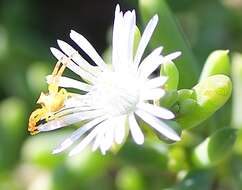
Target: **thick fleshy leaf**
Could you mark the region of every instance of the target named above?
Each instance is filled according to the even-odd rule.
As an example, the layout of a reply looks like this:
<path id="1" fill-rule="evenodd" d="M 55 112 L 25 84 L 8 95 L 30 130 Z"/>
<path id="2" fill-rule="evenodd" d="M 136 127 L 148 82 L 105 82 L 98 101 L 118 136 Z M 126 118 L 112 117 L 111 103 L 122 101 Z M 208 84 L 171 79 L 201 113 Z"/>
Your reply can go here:
<path id="1" fill-rule="evenodd" d="M 224 128 L 217 131 L 209 137 L 207 138 L 200 144 L 194 149 L 193 156 L 193 160 L 195 164 L 201 167 L 207 167 L 212 166 L 219 163 L 219 161 L 223 160 L 232 150 L 234 144 L 236 140 L 236 129 L 228 128 Z"/>
<path id="2" fill-rule="evenodd" d="M 189 128 L 197 126 L 199 124 L 208 118 L 227 102 L 231 94 L 232 88 L 232 84 L 230 78 L 224 75 L 213 75 L 204 80 L 203 80 L 194 87 L 193 86 L 194 95 L 190 95 L 195 102 L 191 102 L 190 100 L 189 105 L 188 102 L 184 103 L 188 99 L 182 99 L 179 103 L 180 109 L 184 109 L 181 107 L 184 105 L 186 106 L 190 106 L 190 107 L 190 111 L 187 107 L 185 113 L 179 113 L 176 118 L 176 120 L 184 130 L 184 128 Z"/>
<path id="3" fill-rule="evenodd" d="M 161 96 L 160 102 L 160 106 L 166 107 L 169 108 L 174 105 L 177 101 L 178 95 L 177 90 L 172 90 L 170 91 L 165 93 L 165 94 L 162 98 Z"/>
<path id="4" fill-rule="evenodd" d="M 214 174 L 211 172 L 213 171 L 201 170 L 193 170 L 195 171 L 190 171 L 180 183 L 171 188 L 165 189 L 168 190 L 208 190 L 212 188 L 213 181 L 214 177 Z"/>
<path id="5" fill-rule="evenodd" d="M 164 84 L 164 88 L 168 91 L 177 89 L 179 81 L 179 73 L 175 65 L 172 61 L 168 61 L 168 62 L 162 64 L 161 70 L 160 71 L 160 75 L 163 76 L 167 76 L 168 80 L 167 79 L 165 86 Z"/>
<path id="6" fill-rule="evenodd" d="M 200 81 L 205 79 L 210 76 L 218 74 L 230 75 L 230 62 L 228 54 L 230 52 L 227 50 L 217 50 L 213 52 L 208 56 L 208 57 L 203 67 L 202 73 L 201 73 L 200 77 Z"/>

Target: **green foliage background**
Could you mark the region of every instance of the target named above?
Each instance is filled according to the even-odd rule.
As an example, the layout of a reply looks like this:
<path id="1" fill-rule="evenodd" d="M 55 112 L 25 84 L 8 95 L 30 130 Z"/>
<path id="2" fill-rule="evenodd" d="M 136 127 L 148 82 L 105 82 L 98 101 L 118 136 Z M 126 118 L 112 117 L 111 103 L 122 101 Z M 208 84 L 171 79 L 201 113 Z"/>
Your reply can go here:
<path id="1" fill-rule="evenodd" d="M 138 13 L 138 25 L 141 29 L 153 13 L 159 13 L 160 19 L 159 25 L 150 45 L 150 50 L 159 44 L 164 46 L 165 53 L 182 50 L 183 54 L 176 64 L 180 73 L 179 88 L 191 88 L 196 84 L 206 59 L 213 50 L 220 49 L 228 49 L 231 62 L 233 83 L 234 87 L 232 97 L 223 107 L 207 120 L 194 128 L 183 131 L 181 142 L 173 144 L 147 138 L 144 146 L 137 146 L 129 139 L 117 154 L 110 154 L 104 157 L 98 152 L 94 153 L 87 151 L 75 157 L 68 157 L 64 154 L 52 155 L 51 150 L 68 134 L 72 132 L 74 128 L 33 136 L 27 134 L 27 126 L 29 114 L 35 109 L 35 103 L 41 91 L 46 91 L 45 76 L 50 73 L 56 62 L 49 50 L 48 46 L 56 46 L 55 39 L 60 38 L 70 42 L 67 35 L 71 29 L 75 29 L 88 38 L 101 54 L 106 51 L 110 43 L 110 28 L 113 21 L 114 10 L 116 2 L 109 0 L 81 1 L 76 0 L 62 1 L 1 0 L 0 5 L 0 190 L 80 190 L 158 190 L 162 189 L 171 190 L 242 190 L 242 133 L 240 129 L 242 125 L 241 113 L 242 105 L 242 54 L 235 52 L 242 52 L 242 0 L 166 0 L 134 0 L 119 1 L 122 9 L 135 8 Z"/>

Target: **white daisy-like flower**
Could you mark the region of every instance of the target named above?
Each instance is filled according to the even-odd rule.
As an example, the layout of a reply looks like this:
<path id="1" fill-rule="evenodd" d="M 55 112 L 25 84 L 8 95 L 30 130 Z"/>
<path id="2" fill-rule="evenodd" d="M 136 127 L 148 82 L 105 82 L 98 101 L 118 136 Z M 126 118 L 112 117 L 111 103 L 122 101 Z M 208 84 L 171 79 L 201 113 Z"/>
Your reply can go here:
<path id="1" fill-rule="evenodd" d="M 112 66 L 106 64 L 86 38 L 72 30 L 70 34 L 70 38 L 93 60 L 97 66 L 92 66 L 72 47 L 62 40 L 57 40 L 60 50 L 51 47 L 52 54 L 59 60 L 70 57 L 67 67 L 82 78 L 86 82 L 82 82 L 65 77 L 60 77 L 59 82 L 59 87 L 79 89 L 81 94 L 71 93 L 65 101 L 62 109 L 55 113 L 53 118 L 46 123 L 38 126 L 38 131 L 49 131 L 64 127 L 82 121 L 86 122 L 52 151 L 58 153 L 63 151 L 79 140 L 78 144 L 70 151 L 69 155 L 74 155 L 79 153 L 88 146 L 92 146 L 93 151 L 99 148 L 104 155 L 114 144 L 122 144 L 128 131 L 130 131 L 133 139 L 137 144 L 144 144 L 144 135 L 136 119 L 140 118 L 152 128 L 163 136 L 174 141 L 180 140 L 179 135 L 162 120 L 174 119 L 174 114 L 167 109 L 152 104 L 151 102 L 162 97 L 166 93 L 162 87 L 168 78 L 161 76 L 150 79 L 151 74 L 164 62 L 173 60 L 181 54 L 177 52 L 164 56 L 161 55 L 162 47 L 159 47 L 151 52 L 146 58 L 142 59 L 143 54 L 158 22 L 158 16 L 156 15 L 150 20 L 146 27 L 140 40 L 135 54 L 133 54 L 135 29 L 136 25 L 136 15 L 134 11 L 121 12 L 118 4 L 115 13 L 115 17 L 113 29 L 112 50 Z M 47 76 L 47 82 L 50 82 L 51 76 Z"/>

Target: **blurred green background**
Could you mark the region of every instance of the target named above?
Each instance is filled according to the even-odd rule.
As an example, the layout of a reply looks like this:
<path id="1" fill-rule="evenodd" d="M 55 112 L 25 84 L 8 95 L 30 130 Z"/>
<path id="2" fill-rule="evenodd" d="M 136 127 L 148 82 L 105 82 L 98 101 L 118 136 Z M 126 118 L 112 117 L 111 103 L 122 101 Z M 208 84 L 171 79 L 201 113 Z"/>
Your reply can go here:
<path id="1" fill-rule="evenodd" d="M 50 74 L 56 62 L 49 50 L 49 46 L 56 46 L 56 39 L 62 39 L 71 43 L 68 37 L 70 29 L 74 29 L 84 35 L 95 46 L 99 53 L 103 53 L 110 44 L 110 31 L 113 20 L 116 3 L 120 3 L 122 11 L 134 7 L 138 15 L 138 26 L 143 30 L 144 23 L 142 18 L 145 10 L 139 8 L 139 2 L 135 0 L 116 1 L 110 0 L 70 0 L 66 1 L 54 0 L 0 0 L 0 7 L 0 144 L 0 190 L 109 190 L 181 190 L 185 189 L 194 190 L 242 190 L 242 136 L 240 131 L 234 146 L 227 148 L 231 151 L 223 151 L 228 155 L 214 164 L 200 163 L 197 151 L 206 151 L 197 146 L 217 129 L 225 127 L 234 127 L 231 123 L 231 110 L 237 108 L 235 115 L 241 114 L 241 108 L 237 103 L 242 101 L 242 89 L 238 81 L 237 86 L 236 104 L 231 104 L 231 100 L 213 117 L 196 128 L 184 133 L 181 142 L 169 145 L 161 141 L 146 140 L 145 146 L 137 146 L 129 139 L 118 153 L 103 156 L 98 152 L 92 153 L 87 150 L 77 157 L 68 157 L 64 154 L 52 155 L 51 150 L 68 134 L 75 129 L 62 130 L 35 136 L 30 136 L 27 132 L 28 115 L 36 108 L 35 103 L 41 91 L 46 91 L 45 75 Z M 242 52 L 242 0 L 167 0 L 167 4 L 170 8 L 185 40 L 192 51 L 194 62 L 187 63 L 194 66 L 200 72 L 209 53 L 216 49 L 229 49 L 232 61 L 242 63 L 242 55 L 234 52 Z M 181 82 L 181 87 L 191 88 L 199 74 L 185 69 L 179 72 L 187 79 Z M 170 23 L 165 23 L 163 19 L 159 26 L 159 32 L 164 31 L 164 35 L 172 38 L 173 33 L 167 33 Z M 169 47 L 165 51 L 169 52 L 179 50 L 180 46 L 169 42 L 163 42 Z M 234 131 L 225 131 L 234 141 Z M 241 122 L 235 127 L 242 127 Z M 142 0 L 149 4 L 149 0 Z M 234 144 L 229 141 L 223 143 Z M 189 81 L 190 76 L 195 78 Z M 238 76 L 242 78 L 241 71 Z M 156 10 L 163 8 L 158 6 Z M 163 41 L 157 42 L 162 45 Z"/>

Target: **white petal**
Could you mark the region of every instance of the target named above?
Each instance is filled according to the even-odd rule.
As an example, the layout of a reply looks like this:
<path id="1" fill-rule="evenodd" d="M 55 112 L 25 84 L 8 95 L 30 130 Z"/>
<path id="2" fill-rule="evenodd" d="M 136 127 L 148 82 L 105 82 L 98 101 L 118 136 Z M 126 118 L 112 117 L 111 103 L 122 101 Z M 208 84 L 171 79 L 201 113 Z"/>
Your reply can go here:
<path id="1" fill-rule="evenodd" d="M 156 106 L 148 103 L 144 103 L 142 102 L 138 104 L 137 107 L 143 110 L 148 112 L 153 115 L 163 119 L 173 119 L 175 117 L 173 113 L 167 109 L 162 107 Z"/>
<path id="2" fill-rule="evenodd" d="M 135 67 L 136 65 L 137 69 L 140 62 L 145 49 L 148 44 L 149 41 L 151 37 L 158 22 L 158 17 L 156 14 L 149 22 L 146 27 L 144 31 L 138 46 L 134 61 Z"/>
<path id="3" fill-rule="evenodd" d="M 72 135 L 63 141 L 59 146 L 54 149 L 52 153 L 54 154 L 59 153 L 63 151 L 69 147 L 77 140 L 86 132 L 95 126 L 99 123 L 103 121 L 106 118 L 100 117 L 98 118 L 97 118 L 89 122 L 82 126 L 78 129 L 72 133 Z"/>
<path id="4" fill-rule="evenodd" d="M 100 108 L 98 111 L 98 109 L 94 109 L 94 108 L 90 106 L 80 105 L 79 102 L 76 102 L 76 104 L 72 104 L 71 107 L 67 102 L 71 101 L 69 100 L 70 99 L 66 100 L 65 105 L 62 109 L 55 113 L 53 113 L 49 119 L 49 121 L 56 119 L 59 119 L 64 117 L 65 116 L 73 114 L 80 114 L 82 111 L 83 115 L 83 117 L 86 113 L 89 117 L 90 114 L 88 113 L 94 113 L 93 111 L 95 110 L 95 114 L 100 113 Z M 79 104 L 78 106 L 76 105 Z"/>
<path id="5" fill-rule="evenodd" d="M 87 147 L 96 136 L 100 131 L 100 130 L 103 129 L 98 126 L 94 128 L 80 143 L 73 149 L 71 151 L 68 155 L 71 156 L 73 156 L 79 153 Z"/>
<path id="6" fill-rule="evenodd" d="M 64 127 L 78 122 L 86 120 L 95 118 L 103 115 L 103 111 L 101 110 L 94 110 L 92 111 L 85 111 L 78 113 L 74 113 L 67 115 L 65 115 L 61 117 L 56 118 L 56 117 L 52 120 L 51 120 L 44 124 L 38 126 L 38 130 L 41 131 L 49 131 Z M 60 114 L 59 112 L 58 114 Z"/>
<path id="7" fill-rule="evenodd" d="M 122 51 L 120 51 L 120 44 L 122 41 L 119 36 L 123 33 L 121 32 L 122 28 L 122 24 L 123 16 L 121 12 L 120 11 L 120 6 L 118 5 L 117 4 L 115 12 L 115 16 L 113 30 L 112 48 L 112 63 L 115 69 L 119 68 L 118 67 L 121 56 Z"/>
<path id="8" fill-rule="evenodd" d="M 124 14 L 124 23 L 123 21 L 124 29 L 124 33 L 120 35 L 124 35 L 123 48 L 124 54 L 124 58 L 127 59 L 127 64 L 134 60 L 133 59 L 133 47 L 134 39 L 135 25 L 136 27 L 135 20 L 135 13 L 133 10 L 132 12 L 128 11 Z"/>
<path id="9" fill-rule="evenodd" d="M 95 76 L 97 76 L 98 72 L 97 74 L 97 68 L 96 68 L 88 63 L 75 49 L 65 42 L 61 40 L 57 40 L 57 42 L 62 51 L 73 60 L 84 70 Z"/>
<path id="10" fill-rule="evenodd" d="M 144 143 L 144 136 L 137 122 L 133 113 L 129 116 L 129 121 L 130 129 L 132 136 L 135 142 L 140 145 Z"/>
<path id="11" fill-rule="evenodd" d="M 82 82 L 66 77 L 60 77 L 58 82 L 58 86 L 66 88 L 73 88 L 87 92 L 89 92 L 92 88 L 92 86 Z M 47 79 L 47 83 L 50 84 L 52 80 L 52 75 L 49 75 L 45 78 Z"/>
<path id="12" fill-rule="evenodd" d="M 92 147 L 92 151 L 96 151 L 97 149 L 100 145 L 103 139 L 105 130 L 105 127 L 103 127 L 101 131 L 100 129 L 100 131 L 97 135 L 94 142 Z"/>
<path id="13" fill-rule="evenodd" d="M 139 76 L 143 77 L 144 78 L 148 77 L 151 73 L 157 69 L 162 63 L 162 56 L 160 55 L 162 51 L 163 47 L 159 47 L 155 49 L 141 62 L 141 63 L 138 69 Z"/>
<path id="14" fill-rule="evenodd" d="M 107 150 L 106 146 L 107 148 L 107 142 L 106 144 L 107 140 L 106 137 L 106 133 L 109 127 L 109 125 L 105 125 L 103 128 L 103 133 L 102 137 L 100 141 L 100 149 L 102 154 L 105 155 Z"/>
<path id="15" fill-rule="evenodd" d="M 65 101 L 63 111 L 61 109 L 61 115 L 65 109 L 67 109 L 74 108 L 73 113 L 77 111 L 77 112 L 91 110 L 100 110 L 104 107 L 96 104 L 94 104 L 93 99 L 89 96 L 92 96 L 88 93 L 87 93 L 84 95 L 77 94 L 75 93 L 71 93 L 69 92 L 67 100 Z M 54 114 L 56 115 L 57 116 L 59 112 Z"/>
<path id="16" fill-rule="evenodd" d="M 163 89 L 159 88 L 154 88 L 156 89 L 145 90 L 141 92 L 141 96 L 140 99 L 143 100 L 157 100 L 164 96 L 165 92 Z"/>
<path id="17" fill-rule="evenodd" d="M 105 135 L 106 131 L 110 128 L 110 121 L 109 119 L 105 121 L 100 124 L 99 123 L 100 128 L 102 128 L 96 137 L 96 138 L 93 144 L 92 151 L 94 151 L 100 146 L 104 143 L 105 145 Z M 106 152 L 106 148 L 105 151 L 103 152 Z"/>
<path id="18" fill-rule="evenodd" d="M 121 116 L 114 121 L 116 121 L 115 126 L 116 124 L 114 134 L 115 141 L 117 144 L 121 144 L 123 142 L 125 135 L 125 130 L 126 116 Z"/>
<path id="19" fill-rule="evenodd" d="M 160 120 L 154 117 L 148 113 L 144 111 L 140 110 L 136 110 L 135 112 L 138 116 L 152 127 L 162 134 L 163 135 L 168 138 L 175 141 L 179 141 L 180 139 L 179 135 L 170 127 L 166 124 Z"/>
<path id="20" fill-rule="evenodd" d="M 144 88 L 150 89 L 155 88 L 162 87 L 165 83 L 167 81 L 167 77 L 163 76 L 160 76 L 149 80 L 145 83 Z"/>
<path id="21" fill-rule="evenodd" d="M 104 141 L 103 144 L 103 148 L 105 151 L 105 152 L 110 149 L 114 141 L 114 127 L 112 122 L 110 121 L 108 124 L 107 128 L 106 126 L 106 132 L 105 130 L 103 141 Z"/>
<path id="22" fill-rule="evenodd" d="M 175 52 L 174 52 L 165 56 L 163 59 L 164 59 L 163 62 L 171 61 L 175 59 L 181 55 L 181 52 L 179 51 Z"/>
<path id="23" fill-rule="evenodd" d="M 160 56 L 154 56 L 149 58 L 151 59 L 148 59 L 144 60 L 142 67 L 141 68 L 140 66 L 139 73 L 140 78 L 145 79 L 149 77 L 163 62 L 163 58 L 160 54 Z"/>
<path id="24" fill-rule="evenodd" d="M 104 142 L 105 137 L 103 133 L 103 135 L 100 143 L 100 149 L 102 154 L 105 155 L 107 150 L 105 148 L 105 142 L 104 144 L 105 140 Z M 103 130 L 104 130 L 104 129 L 103 128 Z M 105 134 L 105 131 L 104 132 Z"/>
<path id="25" fill-rule="evenodd" d="M 96 77 L 95 77 L 89 73 L 85 71 L 78 66 L 72 61 L 70 60 L 71 61 L 67 64 L 67 68 L 68 68 L 78 75 L 84 79 L 93 83 L 95 83 L 96 79 Z M 65 55 L 59 50 L 55 48 L 50 48 L 50 49 L 52 53 L 57 59 L 58 60 L 65 58 L 67 58 L 67 56 Z"/>
<path id="26" fill-rule="evenodd" d="M 166 61 L 171 61 L 180 55 L 180 52 L 175 52 L 168 55 L 164 57 L 163 56 L 158 54 L 159 50 L 160 49 L 155 49 L 151 54 L 144 59 L 140 65 L 139 70 L 138 68 L 139 76 L 142 78 L 146 78 L 153 72 L 163 63 L 168 62 Z"/>
<path id="27" fill-rule="evenodd" d="M 93 47 L 85 37 L 78 33 L 73 30 L 71 30 L 70 37 L 88 56 L 103 70 L 107 70 L 107 66 L 103 60 L 96 51 Z"/>

